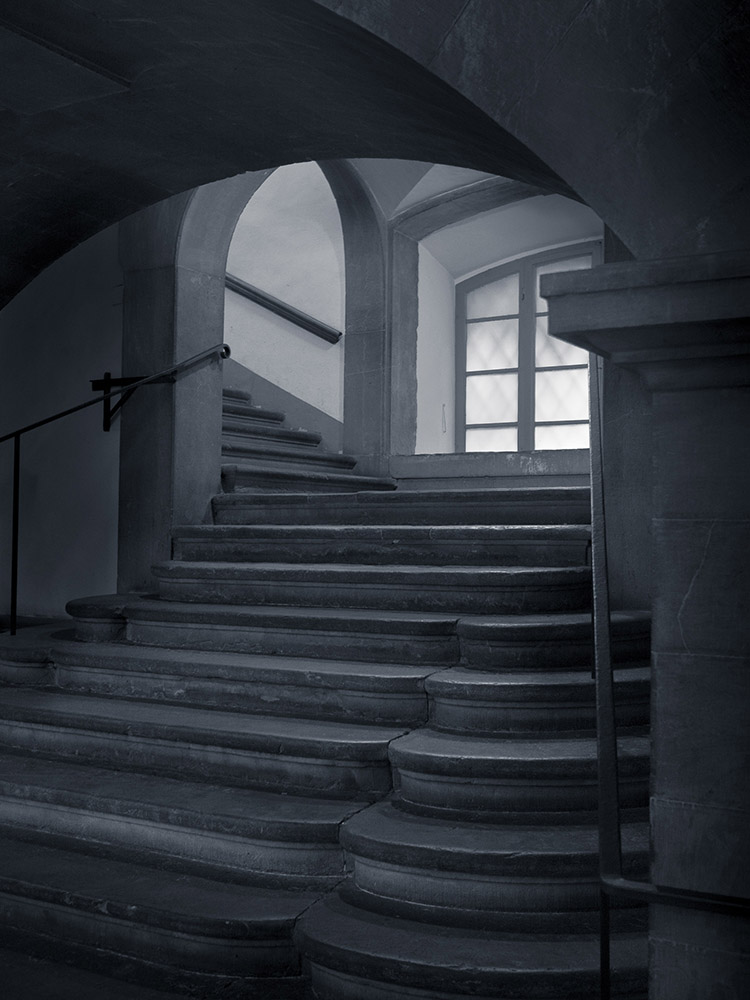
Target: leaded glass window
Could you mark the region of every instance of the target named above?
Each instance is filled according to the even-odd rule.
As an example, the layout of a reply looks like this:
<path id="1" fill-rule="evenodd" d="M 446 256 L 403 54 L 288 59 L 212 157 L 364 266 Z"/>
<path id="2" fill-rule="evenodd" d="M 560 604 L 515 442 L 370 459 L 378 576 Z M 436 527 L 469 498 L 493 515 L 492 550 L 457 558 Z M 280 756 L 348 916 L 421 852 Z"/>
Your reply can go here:
<path id="1" fill-rule="evenodd" d="M 599 244 L 584 244 L 529 256 L 482 273 L 457 285 L 457 451 L 511 451 L 552 450 L 588 447 L 588 397 L 587 374 L 588 355 L 580 349 L 549 337 L 547 330 L 547 303 L 539 294 L 539 278 L 546 273 L 587 268 L 600 259 Z"/>

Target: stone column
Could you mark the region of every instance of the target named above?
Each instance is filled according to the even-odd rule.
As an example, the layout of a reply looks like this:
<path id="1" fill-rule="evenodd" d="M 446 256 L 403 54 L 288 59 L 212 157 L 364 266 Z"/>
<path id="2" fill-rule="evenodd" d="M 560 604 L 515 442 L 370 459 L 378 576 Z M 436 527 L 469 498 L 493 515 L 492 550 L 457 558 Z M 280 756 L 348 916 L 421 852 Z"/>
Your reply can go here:
<path id="1" fill-rule="evenodd" d="M 171 531 L 176 525 L 203 521 L 210 497 L 220 489 L 221 367 L 217 358 L 168 384 L 144 387 L 124 406 L 121 416 L 120 505 L 120 540 L 118 560 L 118 592 L 150 589 L 152 564 L 171 557 Z M 177 196 L 135 215 L 121 225 L 120 253 L 124 271 L 123 374 L 147 375 L 201 352 L 223 338 L 224 275 L 177 262 L 177 251 L 183 220 L 192 194 Z"/>
<path id="2" fill-rule="evenodd" d="M 605 265 L 591 271 L 549 276 L 542 287 L 550 302 L 550 333 L 610 359 L 614 365 L 637 372 L 651 397 L 653 442 L 652 563 L 644 565 L 653 585 L 652 881 L 658 885 L 750 898 L 750 563 L 750 255 L 718 254 L 701 257 Z M 650 1000 L 691 1000 L 740 997 L 750 981 L 750 928 L 748 921 L 694 909 L 653 905 L 650 934 Z M 606 490 L 616 499 L 628 486 L 616 480 L 605 454 Z M 628 436 L 626 420 L 618 434 Z"/>

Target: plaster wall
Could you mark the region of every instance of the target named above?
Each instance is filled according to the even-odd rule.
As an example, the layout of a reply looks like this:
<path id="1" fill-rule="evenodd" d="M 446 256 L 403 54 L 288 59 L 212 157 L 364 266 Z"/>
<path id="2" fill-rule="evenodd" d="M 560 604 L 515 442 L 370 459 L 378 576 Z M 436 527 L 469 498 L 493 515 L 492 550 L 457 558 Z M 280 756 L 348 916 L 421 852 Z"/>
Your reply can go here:
<path id="1" fill-rule="evenodd" d="M 339 330 L 344 328 L 345 294 L 344 245 L 340 216 L 333 194 L 319 167 L 313 163 L 299 163 L 277 169 L 254 194 L 238 221 L 230 247 L 226 271 Z M 227 291 L 225 303 L 225 336 L 235 360 L 264 379 L 338 420 L 343 418 L 343 342 L 332 346 L 232 291 Z"/>
<path id="2" fill-rule="evenodd" d="M 417 388 L 417 415 L 416 454 L 438 454 L 453 453 L 455 445 L 455 295 L 453 277 L 432 255 L 424 246 L 420 245 L 418 263 Z"/>
<path id="3" fill-rule="evenodd" d="M 529 198 L 482 213 L 445 227 L 426 237 L 424 247 L 457 279 L 466 277 L 491 265 L 502 263 L 539 250 L 587 240 L 601 239 L 603 235 L 603 224 L 596 214 L 586 206 L 559 195 L 547 195 Z"/>
<path id="4" fill-rule="evenodd" d="M 119 423 L 108 433 L 102 432 L 100 407 L 93 407 L 23 436 L 21 447 L 21 506 L 19 566 L 19 613 L 23 615 L 61 615 L 69 599 L 86 594 L 111 592 L 116 589 L 118 504 Z M 117 229 L 115 225 L 87 241 L 52 264 L 0 312 L 0 369 L 3 378 L 0 399 L 0 435 L 92 397 L 89 379 L 101 377 L 105 370 L 120 375 L 122 334 L 122 275 L 117 254 Z M 10 531 L 13 445 L 10 441 L 0 445 L 0 567 L 0 615 L 7 615 L 9 604 Z"/>

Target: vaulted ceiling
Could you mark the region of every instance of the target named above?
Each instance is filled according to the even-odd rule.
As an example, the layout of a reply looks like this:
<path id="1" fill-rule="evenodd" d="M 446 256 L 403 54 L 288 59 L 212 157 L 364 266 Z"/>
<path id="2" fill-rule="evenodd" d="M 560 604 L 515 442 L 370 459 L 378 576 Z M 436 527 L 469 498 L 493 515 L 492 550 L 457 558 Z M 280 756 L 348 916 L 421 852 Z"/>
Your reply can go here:
<path id="1" fill-rule="evenodd" d="M 576 190 L 640 256 L 690 251 L 687 235 L 703 249 L 733 248 L 747 241 L 742 220 L 749 130 L 739 127 L 743 107 L 743 5 L 732 0 L 706 5 L 674 0 L 557 0 L 553 5 L 505 0 L 161 0 L 26 0 L 0 9 L 0 305 L 69 247 L 139 208 L 207 181 L 281 163 L 343 157 L 383 157 L 442 163 L 509 176 L 564 193 Z"/>

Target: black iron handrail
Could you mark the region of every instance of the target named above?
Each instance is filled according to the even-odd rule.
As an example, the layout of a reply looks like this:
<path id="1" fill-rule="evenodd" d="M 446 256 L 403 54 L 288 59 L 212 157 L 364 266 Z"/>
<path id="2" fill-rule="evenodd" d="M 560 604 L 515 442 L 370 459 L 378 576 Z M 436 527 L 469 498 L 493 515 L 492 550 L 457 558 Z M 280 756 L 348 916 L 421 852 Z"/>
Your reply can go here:
<path id="1" fill-rule="evenodd" d="M 0 437 L 0 444 L 13 438 L 14 446 L 14 459 L 12 507 L 11 578 L 10 609 L 10 633 L 15 636 L 17 629 L 17 603 L 20 497 L 20 448 L 22 435 L 82 410 L 101 403 L 106 404 L 111 397 L 125 394 L 130 395 L 140 387 L 186 371 L 215 356 L 226 358 L 230 356 L 230 348 L 226 343 L 220 343 L 202 352 L 151 375 L 142 378 L 128 385 L 120 386 L 86 401 L 24 426 Z"/>
<path id="2" fill-rule="evenodd" d="M 617 896 L 640 900 L 644 902 L 701 909 L 717 913 L 746 916 L 750 915 L 750 899 L 660 885 L 650 882 L 627 879 L 623 876 L 616 727 L 611 649 L 610 618 L 603 467 L 601 392 L 601 375 L 602 359 L 592 356 L 589 367 L 591 492 L 594 655 L 596 700 L 599 810 L 598 814 L 600 893 L 600 1000 L 610 1000 L 610 897 Z"/>
<path id="3" fill-rule="evenodd" d="M 227 272 L 225 276 L 225 286 L 229 289 L 244 297 L 297 326 L 332 344 L 338 343 L 342 336 L 342 332 L 277 298 L 249 283 Z"/>

